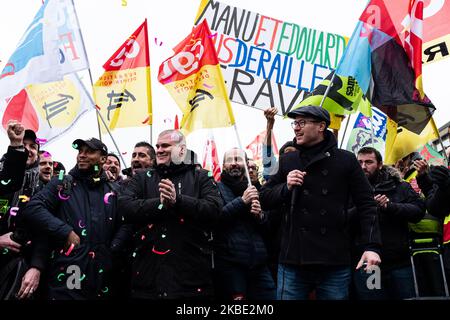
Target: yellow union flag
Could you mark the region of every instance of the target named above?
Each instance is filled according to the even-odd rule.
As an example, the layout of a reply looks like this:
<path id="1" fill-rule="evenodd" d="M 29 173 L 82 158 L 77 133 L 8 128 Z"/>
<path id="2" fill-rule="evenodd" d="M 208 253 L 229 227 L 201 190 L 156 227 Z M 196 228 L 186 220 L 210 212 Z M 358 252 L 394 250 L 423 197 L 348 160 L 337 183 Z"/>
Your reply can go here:
<path id="1" fill-rule="evenodd" d="M 131 35 L 104 65 L 105 72 L 97 81 L 94 85 L 94 97 L 97 107 L 110 130 L 122 127 L 131 127 L 152 125 L 152 116 L 149 54 L 147 38 L 147 20 Z"/>
<path id="2" fill-rule="evenodd" d="M 183 113 L 183 118 L 180 125 L 182 132 L 186 135 L 197 129 L 232 126 L 235 122 L 230 102 L 227 94 L 209 29 L 206 21 L 204 21 L 192 30 L 191 35 L 184 39 L 175 49 L 175 55 L 171 57 L 162 63 L 159 70 L 158 80 L 164 85 L 172 96 Z"/>

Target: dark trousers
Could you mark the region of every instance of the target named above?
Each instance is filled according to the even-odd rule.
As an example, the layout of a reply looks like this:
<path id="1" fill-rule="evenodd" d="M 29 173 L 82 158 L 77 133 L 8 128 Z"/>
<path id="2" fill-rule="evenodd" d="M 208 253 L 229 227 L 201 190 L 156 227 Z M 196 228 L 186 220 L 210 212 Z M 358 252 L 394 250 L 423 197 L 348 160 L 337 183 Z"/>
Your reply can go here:
<path id="1" fill-rule="evenodd" d="M 275 284 L 267 265 L 262 265 L 253 267 L 249 267 L 217 258 L 215 266 L 214 274 L 215 294 L 217 299 L 232 300 L 238 300 L 242 299 L 249 300 L 274 300 L 276 297 L 276 293 Z"/>

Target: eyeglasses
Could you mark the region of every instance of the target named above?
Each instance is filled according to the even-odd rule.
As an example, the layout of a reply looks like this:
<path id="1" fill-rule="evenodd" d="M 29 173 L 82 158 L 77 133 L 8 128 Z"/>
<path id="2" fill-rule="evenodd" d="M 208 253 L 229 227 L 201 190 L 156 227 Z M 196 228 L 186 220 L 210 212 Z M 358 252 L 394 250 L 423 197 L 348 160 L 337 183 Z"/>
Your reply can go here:
<path id="1" fill-rule="evenodd" d="M 291 125 L 294 130 L 296 127 L 303 128 L 306 126 L 306 123 L 318 123 L 322 121 L 312 120 L 297 120 L 299 121 L 295 121 L 291 122 Z"/>

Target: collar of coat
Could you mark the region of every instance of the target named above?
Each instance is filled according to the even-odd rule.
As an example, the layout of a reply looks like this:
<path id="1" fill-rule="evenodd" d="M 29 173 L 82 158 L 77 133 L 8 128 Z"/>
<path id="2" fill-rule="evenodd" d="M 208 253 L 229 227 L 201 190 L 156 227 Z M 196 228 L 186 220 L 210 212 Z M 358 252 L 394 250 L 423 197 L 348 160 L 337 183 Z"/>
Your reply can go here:
<path id="1" fill-rule="evenodd" d="M 378 177 L 374 185 L 374 187 L 375 191 L 380 192 L 385 192 L 390 191 L 396 188 L 398 184 L 402 181 L 400 174 L 400 172 L 396 169 L 392 167 L 388 166 L 383 166 L 380 171 L 378 175 Z"/>

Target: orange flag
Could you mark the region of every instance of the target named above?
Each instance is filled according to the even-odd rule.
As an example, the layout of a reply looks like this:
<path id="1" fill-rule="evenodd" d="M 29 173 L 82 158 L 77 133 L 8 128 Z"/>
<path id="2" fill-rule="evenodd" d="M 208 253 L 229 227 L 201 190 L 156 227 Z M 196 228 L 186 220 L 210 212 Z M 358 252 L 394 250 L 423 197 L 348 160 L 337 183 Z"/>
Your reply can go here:
<path id="1" fill-rule="evenodd" d="M 110 130 L 120 127 L 131 127 L 151 125 L 152 121 L 151 88 L 147 22 L 146 19 L 139 27 L 119 48 L 103 66 L 105 72 L 94 85 L 94 99 L 102 115 Z"/>
<path id="2" fill-rule="evenodd" d="M 183 117 L 180 126 L 185 135 L 199 128 L 211 128 L 231 126 L 235 123 L 230 102 L 226 90 L 209 28 L 205 20 L 192 30 L 191 34 L 187 37 L 174 49 L 175 55 L 163 62 L 159 69 L 158 79 L 167 89 L 183 112 Z"/>

